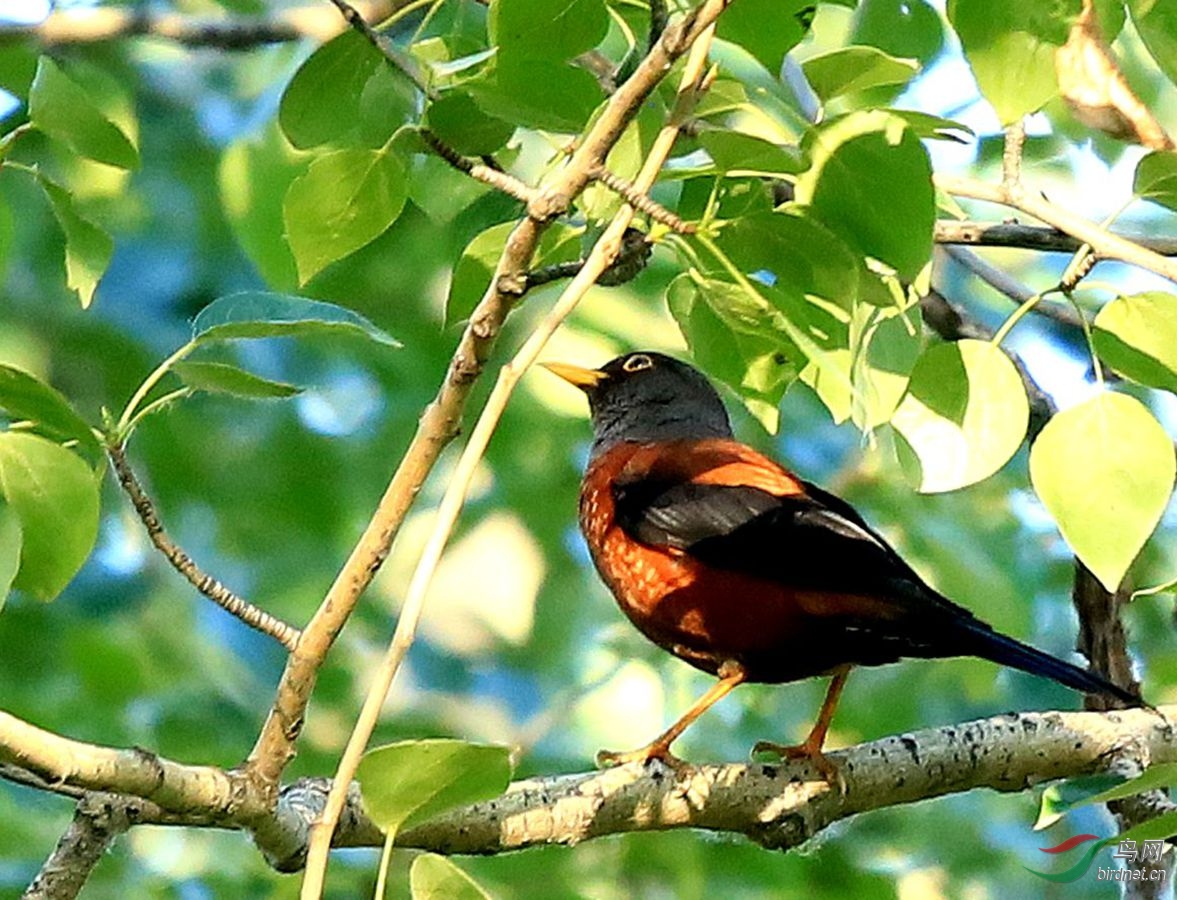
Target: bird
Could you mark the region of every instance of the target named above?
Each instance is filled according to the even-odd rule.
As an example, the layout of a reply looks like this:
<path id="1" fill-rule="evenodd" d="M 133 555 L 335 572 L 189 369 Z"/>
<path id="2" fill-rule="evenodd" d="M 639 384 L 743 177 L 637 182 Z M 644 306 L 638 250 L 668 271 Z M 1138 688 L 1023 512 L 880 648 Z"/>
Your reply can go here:
<path id="1" fill-rule="evenodd" d="M 752 753 L 807 760 L 831 783 L 839 774 L 823 753 L 824 742 L 850 669 L 911 659 L 974 656 L 1053 680 L 1081 692 L 1110 695 L 1129 705 L 1145 705 L 1139 695 L 1001 633 L 929 586 L 849 503 L 798 476 L 734 437 L 725 403 L 705 376 L 687 363 L 651 350 L 622 355 L 596 369 L 555 362 L 542 365 L 587 395 L 594 435 L 579 497 L 579 523 L 596 568 L 626 617 L 648 640 L 718 679 L 678 720 L 648 744 L 633 751 L 598 753 L 600 767 L 657 759 L 677 769 L 687 764 L 671 753 L 671 744 L 704 712 L 742 683 L 789 683 L 821 675 L 832 676 L 815 724 L 800 745 L 758 741 Z"/>

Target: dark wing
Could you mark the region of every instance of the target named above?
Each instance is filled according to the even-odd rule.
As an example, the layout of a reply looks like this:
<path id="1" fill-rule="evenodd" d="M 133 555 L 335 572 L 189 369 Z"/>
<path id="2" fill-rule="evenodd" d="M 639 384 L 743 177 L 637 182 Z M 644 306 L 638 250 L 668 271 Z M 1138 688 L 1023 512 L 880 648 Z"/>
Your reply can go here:
<path id="1" fill-rule="evenodd" d="M 819 588 L 833 592 L 886 596 L 894 592 L 897 582 L 923 582 L 847 502 L 802 481 L 806 494 L 778 496 L 753 487 L 644 479 L 614 487 L 615 520 L 631 537 L 648 545 L 679 549 L 715 567 L 734 569 L 801 589 Z"/>
<path id="2" fill-rule="evenodd" d="M 678 549 L 710 566 L 741 571 L 789 587 L 834 595 L 857 595 L 885 601 L 891 606 L 891 615 L 879 616 L 877 607 L 865 607 L 861 616 L 837 613 L 826 624 L 842 643 L 848 660 L 873 665 L 906 656 L 929 657 L 973 655 L 1052 679 L 1080 691 L 1108 693 L 1135 704 L 1140 698 L 1104 679 L 997 632 L 968 611 L 929 588 L 848 503 L 808 483 L 799 482 L 805 493 L 780 496 L 745 485 L 709 484 L 646 478 L 614 486 L 615 521 L 630 536 L 646 545 Z"/>

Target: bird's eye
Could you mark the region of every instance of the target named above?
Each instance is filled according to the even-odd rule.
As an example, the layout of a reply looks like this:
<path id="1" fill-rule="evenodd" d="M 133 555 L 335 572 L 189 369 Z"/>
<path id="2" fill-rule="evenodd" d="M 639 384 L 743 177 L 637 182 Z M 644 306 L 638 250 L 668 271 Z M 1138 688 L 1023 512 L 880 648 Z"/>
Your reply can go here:
<path id="1" fill-rule="evenodd" d="M 628 373 L 632 373 L 653 367 L 653 360 L 648 356 L 644 354 L 636 354 L 626 359 L 622 366 L 623 370 Z"/>

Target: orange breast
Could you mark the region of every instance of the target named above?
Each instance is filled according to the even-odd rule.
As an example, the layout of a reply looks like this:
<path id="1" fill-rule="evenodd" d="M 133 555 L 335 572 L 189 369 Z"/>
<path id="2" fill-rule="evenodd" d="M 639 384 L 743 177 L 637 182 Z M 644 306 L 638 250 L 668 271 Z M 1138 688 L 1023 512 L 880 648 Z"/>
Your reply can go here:
<path id="1" fill-rule="evenodd" d="M 804 492 L 799 482 L 770 460 L 735 441 L 693 442 L 689 448 L 628 444 L 618 445 L 593 462 L 586 476 L 580 502 L 580 523 L 600 574 L 628 618 L 649 639 L 699 668 L 713 672 L 728 658 L 750 666 L 752 680 L 786 681 L 821 673 L 837 665 L 836 648 L 825 648 L 831 605 L 869 603 L 869 598 L 844 598 L 795 589 L 743 573 L 706 566 L 680 550 L 648 546 L 632 540 L 616 523 L 612 484 L 649 477 L 690 480 L 701 483 L 750 485 L 783 496 Z"/>

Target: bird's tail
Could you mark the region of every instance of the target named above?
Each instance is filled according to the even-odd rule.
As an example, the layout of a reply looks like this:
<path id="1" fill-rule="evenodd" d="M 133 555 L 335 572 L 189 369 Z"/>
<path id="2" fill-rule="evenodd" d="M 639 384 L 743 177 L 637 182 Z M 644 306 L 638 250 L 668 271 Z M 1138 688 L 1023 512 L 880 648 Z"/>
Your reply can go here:
<path id="1" fill-rule="evenodd" d="M 1087 693 L 1110 695 L 1134 706 L 1146 705 L 1141 697 L 1093 672 L 1078 667 L 997 632 L 977 620 L 966 625 L 970 654 L 1035 675 L 1048 678 L 1073 689 Z"/>

